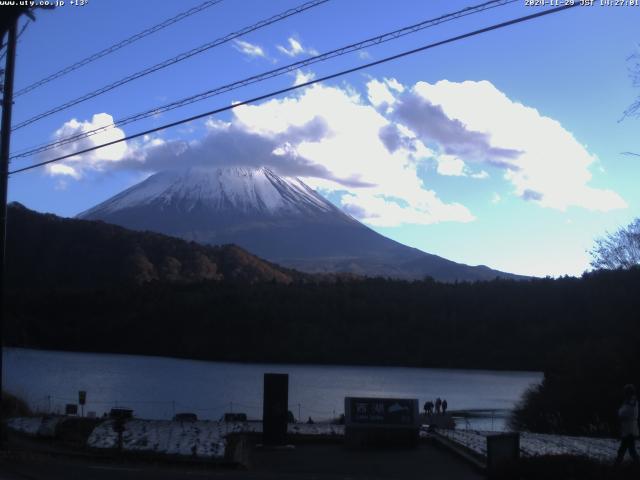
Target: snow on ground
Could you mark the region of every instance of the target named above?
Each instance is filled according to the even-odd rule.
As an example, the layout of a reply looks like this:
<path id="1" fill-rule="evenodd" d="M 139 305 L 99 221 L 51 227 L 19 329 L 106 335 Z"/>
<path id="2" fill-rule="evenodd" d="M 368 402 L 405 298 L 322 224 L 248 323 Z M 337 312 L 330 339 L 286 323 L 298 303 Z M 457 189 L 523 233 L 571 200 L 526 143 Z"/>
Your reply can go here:
<path id="1" fill-rule="evenodd" d="M 65 417 L 55 416 L 49 416 L 45 417 L 19 417 L 8 420 L 7 424 L 8 428 L 30 436 L 35 436 L 52 438 L 55 437 L 56 428 L 60 423 L 64 421 Z"/>
<path id="2" fill-rule="evenodd" d="M 262 433 L 262 424 L 258 422 L 227 422 L 207 421 L 181 422 L 165 420 L 142 420 L 134 419 L 126 422 L 123 434 L 123 448 L 129 451 L 148 452 L 171 455 L 192 456 L 200 458 L 224 458 L 227 435 L 233 433 Z M 65 417 L 58 416 L 54 417 L 23 417 L 10 419 L 7 424 L 10 429 L 31 436 L 54 437 L 56 426 L 65 421 Z M 87 443 L 89 447 L 102 449 L 117 448 L 118 434 L 113 430 L 114 423 L 111 419 L 98 424 L 89 437 Z M 344 426 L 320 423 L 314 424 L 289 424 L 288 429 L 289 433 L 303 435 L 329 435 L 340 436 L 344 435 Z"/>
<path id="3" fill-rule="evenodd" d="M 123 434 L 123 446 L 124 450 L 172 455 L 191 456 L 199 458 L 219 459 L 224 457 L 227 443 L 226 436 L 232 433 L 262 433 L 262 422 L 229 422 L 207 421 L 183 422 L 164 420 L 144 420 L 134 419 L 126 422 Z M 615 460 L 619 441 L 615 439 L 550 435 L 521 432 L 520 437 L 521 455 L 525 457 L 544 455 L 579 455 L 606 462 Z M 10 429 L 32 436 L 54 437 L 57 425 L 64 421 L 66 417 L 21 417 L 11 419 L 6 423 Z M 437 429 L 438 434 L 457 444 L 461 445 L 482 456 L 486 456 L 486 437 L 496 432 L 470 430 Z M 88 447 L 106 449 L 117 447 L 118 435 L 113 428 L 114 424 L 113 420 L 106 420 L 96 427 L 88 438 Z M 317 436 L 344 436 L 344 426 L 325 423 L 313 424 L 290 424 L 287 429 L 290 434 Z M 420 429 L 420 438 L 426 438 L 432 435 L 424 429 Z"/>
<path id="4" fill-rule="evenodd" d="M 31 436 L 36 436 L 41 426 L 43 421 L 43 417 L 16 417 L 8 420 L 7 425 L 9 429 Z"/>
<path id="5" fill-rule="evenodd" d="M 165 420 L 128 420 L 125 425 L 125 429 L 122 435 L 124 450 L 199 457 L 200 458 L 215 458 L 224 456 L 225 447 L 224 432 L 223 426 L 217 422 L 209 421 L 183 422 L 177 422 Z M 98 448 L 116 448 L 118 444 L 118 435 L 113 429 L 114 423 L 111 419 L 102 423 L 92 431 L 87 443 L 89 447 Z"/>
<path id="6" fill-rule="evenodd" d="M 605 438 L 577 437 L 569 436 L 541 434 L 520 432 L 520 443 L 521 455 L 525 457 L 545 455 L 572 455 L 585 456 L 599 461 L 610 462 L 615 459 L 620 440 Z M 444 430 L 438 430 L 438 433 L 453 442 L 463 446 L 482 456 L 486 456 L 486 437 L 496 432 L 465 430 Z"/>
<path id="7" fill-rule="evenodd" d="M 293 434 L 308 435 L 331 436 L 344 436 L 344 425 L 340 425 L 324 423 L 317 423 L 313 424 L 288 424 L 288 433 Z"/>
<path id="8" fill-rule="evenodd" d="M 44 417 L 19 417 L 10 419 L 7 423 L 7 425 L 11 430 L 35 437 L 41 437 L 54 438 L 56 435 L 56 428 L 67 419 L 67 417 L 55 416 L 48 416 Z"/>
<path id="9" fill-rule="evenodd" d="M 262 424 L 258 422 L 226 422 L 207 421 L 181 422 L 162 420 L 130 420 L 126 422 L 123 434 L 123 449 L 131 451 L 149 452 L 172 455 L 193 456 L 199 458 L 220 458 L 224 457 L 226 446 L 226 436 L 231 433 L 249 433 L 262 431 Z M 109 420 L 102 423 L 92 432 L 88 440 L 88 446 L 95 448 L 117 448 L 118 435 L 113 429 L 113 421 Z M 291 424 L 288 429 L 290 434 L 313 435 L 344 435 L 344 427 L 340 425 L 322 424 Z"/>

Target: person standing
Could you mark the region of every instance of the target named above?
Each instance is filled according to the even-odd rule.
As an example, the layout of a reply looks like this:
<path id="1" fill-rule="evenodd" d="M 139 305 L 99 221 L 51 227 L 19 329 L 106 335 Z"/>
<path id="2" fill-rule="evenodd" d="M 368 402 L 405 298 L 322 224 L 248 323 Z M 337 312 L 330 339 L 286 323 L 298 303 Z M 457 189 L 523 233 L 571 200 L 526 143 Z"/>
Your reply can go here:
<path id="1" fill-rule="evenodd" d="M 429 400 L 427 405 L 428 407 L 428 414 L 431 415 L 433 414 L 434 408 L 434 402 L 430 400 Z"/>
<path id="2" fill-rule="evenodd" d="M 448 403 L 447 403 L 446 399 L 443 399 L 442 404 L 441 406 L 443 415 L 446 414 L 446 411 L 448 407 Z"/>
<path id="3" fill-rule="evenodd" d="M 435 402 L 435 413 L 438 414 L 440 413 L 442 404 L 442 400 L 438 397 Z"/>
<path id="4" fill-rule="evenodd" d="M 620 423 L 620 432 L 621 440 L 616 459 L 616 465 L 621 464 L 627 450 L 636 466 L 639 462 L 638 454 L 635 447 L 635 437 L 638 436 L 638 402 L 634 385 L 628 384 L 623 388 L 624 400 L 618 411 L 618 416 Z"/>

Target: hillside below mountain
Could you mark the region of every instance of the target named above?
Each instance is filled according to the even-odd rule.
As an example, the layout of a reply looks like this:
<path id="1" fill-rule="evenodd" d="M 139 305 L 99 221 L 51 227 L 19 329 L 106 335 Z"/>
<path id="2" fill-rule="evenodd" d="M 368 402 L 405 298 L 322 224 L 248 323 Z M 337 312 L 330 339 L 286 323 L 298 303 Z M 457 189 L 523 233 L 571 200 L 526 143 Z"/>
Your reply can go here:
<path id="1" fill-rule="evenodd" d="M 286 284 L 305 278 L 304 274 L 269 263 L 235 245 L 209 246 L 156 233 L 131 231 L 121 227 L 101 222 L 63 218 L 50 214 L 37 213 L 17 203 L 11 203 L 8 209 L 7 264 L 7 284 L 11 289 L 30 288 L 78 288 L 113 287 L 119 285 L 139 285 L 155 281 L 189 283 L 207 281 L 251 283 L 267 281 Z"/>

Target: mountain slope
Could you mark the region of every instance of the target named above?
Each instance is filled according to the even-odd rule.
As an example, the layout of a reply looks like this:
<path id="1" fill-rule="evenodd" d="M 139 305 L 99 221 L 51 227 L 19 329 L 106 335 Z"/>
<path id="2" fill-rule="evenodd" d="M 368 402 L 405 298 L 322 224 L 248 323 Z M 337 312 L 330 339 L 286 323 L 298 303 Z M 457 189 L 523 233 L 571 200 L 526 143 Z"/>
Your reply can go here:
<path id="1" fill-rule="evenodd" d="M 205 281 L 231 281 L 245 283 L 269 281 L 286 284 L 306 278 L 305 274 L 282 268 L 265 261 L 234 245 L 214 247 L 150 232 L 134 232 L 121 227 L 100 222 L 61 218 L 54 215 L 34 212 L 14 202 L 8 209 L 7 265 L 7 284 L 16 289 L 27 288 L 88 288 L 143 284 L 156 280 L 181 283 L 191 283 Z"/>
<path id="2" fill-rule="evenodd" d="M 79 218 L 105 221 L 136 230 L 150 230 L 206 244 L 237 244 L 262 258 L 306 272 L 351 272 L 356 274 L 411 279 L 418 279 L 428 276 L 444 281 L 467 280 L 488 280 L 497 276 L 513 278 L 517 276 L 483 267 L 473 267 L 453 262 L 398 243 L 377 233 L 343 212 L 298 179 L 279 177 L 266 168 L 255 169 L 237 168 L 196 168 L 158 173 L 89 210 L 80 214 Z"/>

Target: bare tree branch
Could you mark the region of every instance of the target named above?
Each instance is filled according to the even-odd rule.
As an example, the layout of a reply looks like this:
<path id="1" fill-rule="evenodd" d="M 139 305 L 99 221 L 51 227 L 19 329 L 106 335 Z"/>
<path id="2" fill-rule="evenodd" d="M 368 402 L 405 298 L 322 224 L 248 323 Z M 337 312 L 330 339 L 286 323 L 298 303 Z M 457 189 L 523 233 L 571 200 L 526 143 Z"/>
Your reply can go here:
<path id="1" fill-rule="evenodd" d="M 636 218 L 630 225 L 621 228 L 613 233 L 606 233 L 604 237 L 596 239 L 594 247 L 590 252 L 592 257 L 591 266 L 595 269 L 627 269 L 640 264 L 640 218 Z"/>
<path id="2" fill-rule="evenodd" d="M 630 65 L 628 68 L 633 87 L 640 88 L 640 45 L 638 45 L 638 51 L 628 57 L 627 60 Z M 638 96 L 634 102 L 624 111 L 622 119 L 633 116 L 640 116 L 640 96 Z"/>

